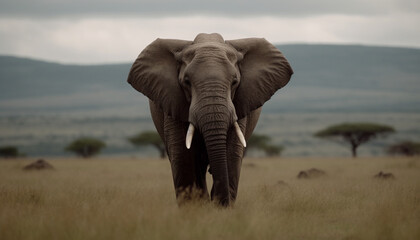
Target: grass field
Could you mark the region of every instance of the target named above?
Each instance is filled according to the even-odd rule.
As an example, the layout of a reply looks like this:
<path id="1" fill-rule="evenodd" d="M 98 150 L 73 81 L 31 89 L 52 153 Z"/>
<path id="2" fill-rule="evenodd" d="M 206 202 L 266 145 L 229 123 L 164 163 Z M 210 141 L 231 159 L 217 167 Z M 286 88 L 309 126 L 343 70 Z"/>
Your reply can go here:
<path id="1" fill-rule="evenodd" d="M 46 159 L 56 170 L 23 172 L 22 167 L 35 159 L 0 161 L 0 239 L 177 239 L 366 239 L 420 239 L 420 158 L 352 158 L 244 159 L 237 203 L 233 208 L 220 209 L 209 203 L 196 202 L 179 208 L 175 200 L 169 162 L 155 159 L 100 158 L 91 160 L 73 159 Z M 327 175 L 316 179 L 296 179 L 298 172 L 313 167 L 326 171 Z M 381 170 L 395 174 L 396 180 L 379 180 L 372 177 Z"/>

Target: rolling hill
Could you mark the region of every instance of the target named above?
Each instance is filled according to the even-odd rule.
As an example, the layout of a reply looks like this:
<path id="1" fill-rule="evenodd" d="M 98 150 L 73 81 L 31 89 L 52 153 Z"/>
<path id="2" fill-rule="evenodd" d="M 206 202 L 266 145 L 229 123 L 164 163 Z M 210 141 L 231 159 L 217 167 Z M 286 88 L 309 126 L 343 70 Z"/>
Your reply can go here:
<path id="1" fill-rule="evenodd" d="M 368 111 L 405 112 L 420 112 L 420 49 L 339 45 L 298 45 L 279 45 L 278 47 L 287 57 L 295 72 L 290 83 L 276 94 L 265 106 L 265 112 L 291 111 L 300 112 Z M 148 114 L 146 98 L 134 90 L 125 82 L 131 63 L 103 65 L 68 65 L 9 56 L 0 56 L 0 114 L 35 113 L 52 112 L 95 113 L 110 115 L 129 114 L 133 112 Z"/>

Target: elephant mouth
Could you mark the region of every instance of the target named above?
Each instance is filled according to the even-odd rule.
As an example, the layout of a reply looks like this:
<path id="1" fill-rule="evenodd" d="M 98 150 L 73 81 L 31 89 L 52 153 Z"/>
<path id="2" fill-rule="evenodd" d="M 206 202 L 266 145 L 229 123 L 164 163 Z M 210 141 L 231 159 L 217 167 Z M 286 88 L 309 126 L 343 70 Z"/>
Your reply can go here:
<path id="1" fill-rule="evenodd" d="M 186 142 L 185 142 L 187 150 L 188 149 L 190 149 L 194 134 L 195 128 L 193 124 L 191 123 L 190 123 L 187 131 L 186 138 Z M 246 141 L 244 136 L 236 120 L 233 125 L 234 125 L 235 131 L 243 147 L 246 147 Z"/>

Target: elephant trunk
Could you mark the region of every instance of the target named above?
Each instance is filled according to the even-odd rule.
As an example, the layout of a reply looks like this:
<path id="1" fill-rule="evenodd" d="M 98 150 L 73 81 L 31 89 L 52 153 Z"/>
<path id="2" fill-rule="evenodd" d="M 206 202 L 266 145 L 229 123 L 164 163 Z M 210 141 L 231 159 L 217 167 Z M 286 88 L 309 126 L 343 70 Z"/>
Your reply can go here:
<path id="1" fill-rule="evenodd" d="M 229 192 L 229 181 L 227 159 L 227 134 L 230 127 L 232 127 L 236 117 L 225 99 L 224 101 L 211 102 L 205 101 L 200 101 L 194 106 L 192 108 L 190 113 L 193 113 L 191 119 L 194 126 L 192 129 L 194 132 L 194 127 L 201 133 L 203 137 L 206 147 L 209 161 L 210 169 L 213 179 L 212 200 L 216 201 L 223 206 L 228 206 L 230 201 Z M 219 96 L 218 100 L 221 100 Z"/>
<path id="2" fill-rule="evenodd" d="M 209 160 L 210 169 L 213 179 L 212 200 L 218 201 L 220 205 L 225 206 L 229 206 L 229 180 L 227 162 L 227 132 L 230 124 L 227 119 L 223 120 L 208 121 L 200 123 L 199 126 L 205 142 L 208 156 Z"/>
<path id="3" fill-rule="evenodd" d="M 217 134 L 211 133 L 205 133 L 204 136 L 205 141 L 209 159 L 210 169 L 213 179 L 212 200 L 218 201 L 220 205 L 224 206 L 228 206 L 230 198 L 229 193 L 229 180 L 227 163 L 227 159 L 226 138 L 227 138 L 226 133 L 221 133 Z"/>
<path id="4" fill-rule="evenodd" d="M 186 147 L 190 148 L 194 131 L 200 131 L 205 143 L 211 172 L 213 179 L 213 186 L 211 194 L 213 200 L 217 201 L 221 206 L 227 206 L 230 204 L 229 181 L 229 176 L 227 158 L 227 138 L 229 129 L 234 127 L 241 143 L 245 146 L 245 139 L 237 123 L 237 118 L 235 108 L 231 99 L 229 87 L 228 85 L 219 84 L 217 81 L 212 81 L 208 80 L 203 83 L 196 83 L 196 89 L 202 89 L 198 92 L 192 91 L 192 96 L 189 119 L 190 125 L 186 137 Z"/>

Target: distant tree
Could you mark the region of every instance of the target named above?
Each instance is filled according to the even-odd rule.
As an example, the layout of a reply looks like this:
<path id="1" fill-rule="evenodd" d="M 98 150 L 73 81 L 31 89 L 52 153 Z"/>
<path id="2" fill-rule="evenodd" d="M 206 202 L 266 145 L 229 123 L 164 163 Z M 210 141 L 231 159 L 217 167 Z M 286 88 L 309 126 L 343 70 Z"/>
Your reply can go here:
<path id="1" fill-rule="evenodd" d="M 278 146 L 270 144 L 271 140 L 270 136 L 259 134 L 252 134 L 250 138 L 248 139 L 247 144 L 247 148 L 245 149 L 245 153 L 250 149 L 255 148 L 253 149 L 258 149 L 264 151 L 267 156 L 280 156 L 284 148 L 282 146 Z"/>
<path id="2" fill-rule="evenodd" d="M 0 156 L 6 158 L 15 158 L 19 156 L 19 152 L 17 147 L 13 146 L 3 146 L 1 147 L 0 148 Z"/>
<path id="3" fill-rule="evenodd" d="M 159 135 L 156 131 L 147 131 L 140 133 L 132 137 L 129 137 L 128 140 L 131 143 L 136 146 L 140 146 L 151 145 L 155 147 L 159 152 L 160 156 L 160 158 L 164 159 L 166 155 L 166 151 L 165 146 L 162 140 Z"/>
<path id="4" fill-rule="evenodd" d="M 397 143 L 389 146 L 387 149 L 387 153 L 391 155 L 400 155 L 409 156 L 420 155 L 420 142 L 404 141 Z"/>
<path id="5" fill-rule="evenodd" d="M 394 128 L 390 126 L 377 124 L 373 123 L 341 123 L 343 124 L 334 125 L 329 127 L 314 134 L 315 137 L 325 138 L 332 139 L 341 139 L 350 144 L 352 155 L 353 157 L 357 157 L 357 149 L 360 145 L 365 143 L 379 136 L 386 136 L 387 134 L 395 132 Z"/>
<path id="6" fill-rule="evenodd" d="M 266 155 L 271 157 L 276 156 L 282 155 L 281 154 L 284 149 L 284 147 L 283 146 L 267 145 L 263 147 L 264 152 L 265 150 Z"/>
<path id="7" fill-rule="evenodd" d="M 75 154 L 85 158 L 88 158 L 98 154 L 106 145 L 103 141 L 93 138 L 87 137 L 84 137 L 77 139 L 69 144 L 64 150 L 69 151 L 75 153 Z"/>
<path id="8" fill-rule="evenodd" d="M 261 149 L 265 146 L 270 143 L 271 139 L 269 136 L 261 134 L 257 134 L 255 133 L 251 135 L 247 142 L 247 148 L 250 149 L 250 148 Z"/>

